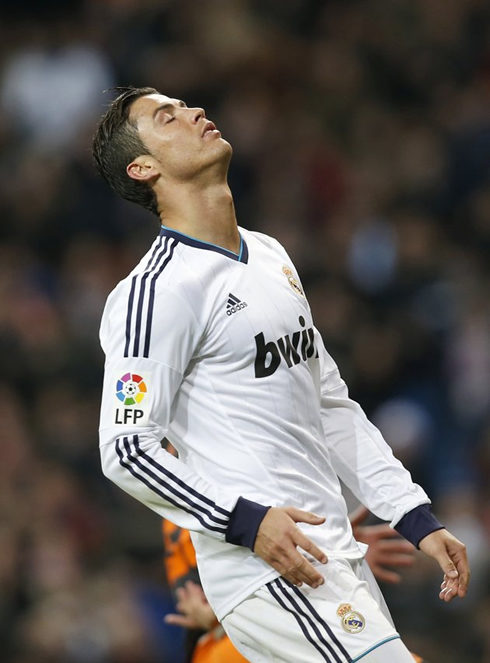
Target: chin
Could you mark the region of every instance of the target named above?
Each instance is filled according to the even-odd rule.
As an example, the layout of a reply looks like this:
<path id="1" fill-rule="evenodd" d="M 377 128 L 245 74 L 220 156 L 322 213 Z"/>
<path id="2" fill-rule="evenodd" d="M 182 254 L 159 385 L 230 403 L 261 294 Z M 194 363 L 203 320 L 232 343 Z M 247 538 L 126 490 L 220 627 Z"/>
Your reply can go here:
<path id="1" fill-rule="evenodd" d="M 216 165 L 220 165 L 227 168 L 230 162 L 232 155 L 233 151 L 231 145 L 225 139 L 219 138 L 213 146 L 209 153 L 209 159 L 207 159 L 207 163 L 209 166 Z"/>
<path id="2" fill-rule="evenodd" d="M 228 155 L 228 158 L 231 158 L 233 151 L 233 149 L 230 143 L 224 139 L 220 137 L 218 140 L 218 143 L 220 148 L 223 153 Z"/>

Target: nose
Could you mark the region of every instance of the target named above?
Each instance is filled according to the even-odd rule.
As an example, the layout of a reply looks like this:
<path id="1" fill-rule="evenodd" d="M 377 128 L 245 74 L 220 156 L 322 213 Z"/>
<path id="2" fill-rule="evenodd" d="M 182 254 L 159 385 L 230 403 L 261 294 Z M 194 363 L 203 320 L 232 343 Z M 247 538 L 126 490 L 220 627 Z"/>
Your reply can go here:
<path id="1" fill-rule="evenodd" d="M 192 109 L 191 119 L 194 124 L 198 123 L 200 119 L 202 119 L 206 117 L 204 109 L 197 107 L 196 107 Z"/>

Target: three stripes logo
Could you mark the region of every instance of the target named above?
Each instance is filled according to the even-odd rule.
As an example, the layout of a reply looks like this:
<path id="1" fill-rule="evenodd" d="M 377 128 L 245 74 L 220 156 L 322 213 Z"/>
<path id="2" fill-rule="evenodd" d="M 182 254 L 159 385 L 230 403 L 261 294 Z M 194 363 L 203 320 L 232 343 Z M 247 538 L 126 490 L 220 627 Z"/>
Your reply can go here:
<path id="1" fill-rule="evenodd" d="M 126 325 L 126 340 L 124 352 L 124 357 L 149 357 L 150 349 L 157 280 L 171 260 L 178 241 L 167 236 L 164 241 L 161 235 L 144 271 L 133 276 L 128 303 Z"/>
<path id="2" fill-rule="evenodd" d="M 239 311 L 247 307 L 248 306 L 246 302 L 240 300 L 235 296 L 231 293 L 229 293 L 228 300 L 226 306 L 226 315 L 230 316 Z"/>
<path id="3" fill-rule="evenodd" d="M 194 517 L 205 529 L 226 535 L 231 513 L 218 505 L 205 494 L 201 493 L 192 485 L 186 483 L 170 470 L 170 466 L 166 466 L 159 463 L 156 456 L 148 453 L 146 449 L 147 445 L 140 443 L 140 437 L 136 434 L 132 436 L 120 437 L 116 439 L 116 449 L 120 465 L 150 490 L 167 502 Z"/>

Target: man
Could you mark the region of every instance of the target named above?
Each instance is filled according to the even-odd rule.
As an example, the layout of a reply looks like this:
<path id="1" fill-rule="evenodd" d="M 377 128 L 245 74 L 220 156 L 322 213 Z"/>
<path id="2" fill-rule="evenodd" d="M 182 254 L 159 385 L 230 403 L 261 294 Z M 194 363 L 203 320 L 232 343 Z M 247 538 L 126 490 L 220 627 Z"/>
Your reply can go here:
<path id="1" fill-rule="evenodd" d="M 412 658 L 395 629 L 374 578 L 362 560 L 365 549 L 354 540 L 338 476 L 370 510 L 439 562 L 444 574 L 440 596 L 445 602 L 466 594 L 469 572 L 464 545 L 449 534 L 430 512 L 430 500 L 393 455 L 377 430 L 369 423 L 359 406 L 348 398 L 347 389 L 313 325 L 310 309 L 290 257 L 274 239 L 238 228 L 226 177 L 232 149 L 201 108 L 190 108 L 150 88 L 124 90 L 102 118 L 94 139 L 94 157 L 99 170 L 116 192 L 158 214 L 162 227 L 147 255 L 109 296 L 101 326 L 101 342 L 106 355 L 100 434 L 103 472 L 122 488 L 177 525 L 191 530 L 204 591 L 217 617 L 240 652 L 252 662 L 381 661 L 412 663 Z M 180 455 L 175 459 L 160 445 L 167 435 Z"/>

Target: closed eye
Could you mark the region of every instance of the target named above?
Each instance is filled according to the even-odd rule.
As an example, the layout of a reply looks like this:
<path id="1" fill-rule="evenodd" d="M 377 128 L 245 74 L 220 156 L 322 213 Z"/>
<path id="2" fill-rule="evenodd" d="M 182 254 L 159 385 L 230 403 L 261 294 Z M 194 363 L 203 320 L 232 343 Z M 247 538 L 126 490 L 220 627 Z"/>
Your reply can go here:
<path id="1" fill-rule="evenodd" d="M 188 108 L 184 101 L 177 100 L 177 103 L 167 102 L 169 103 L 164 103 L 156 107 L 152 115 L 154 121 L 162 111 L 166 111 L 170 115 L 168 111 L 172 112 L 176 107 L 181 108 Z M 171 117 L 175 120 L 174 116 Z M 173 120 L 168 120 L 171 121 Z"/>

